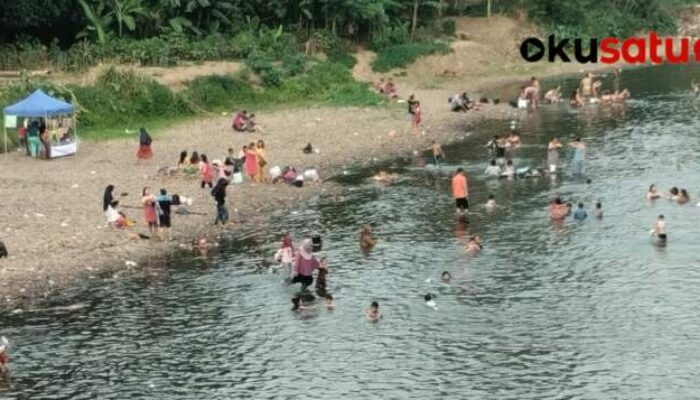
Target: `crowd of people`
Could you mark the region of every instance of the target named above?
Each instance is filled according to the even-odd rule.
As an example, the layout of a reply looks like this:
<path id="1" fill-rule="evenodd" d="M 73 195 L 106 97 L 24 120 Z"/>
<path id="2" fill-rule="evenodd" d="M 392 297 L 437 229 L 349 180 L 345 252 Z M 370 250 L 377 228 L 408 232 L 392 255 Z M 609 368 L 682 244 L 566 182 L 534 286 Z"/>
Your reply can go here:
<path id="1" fill-rule="evenodd" d="M 51 159 L 52 155 L 51 150 L 52 146 L 58 146 L 73 143 L 75 140 L 72 118 L 26 118 L 23 122 L 17 129 L 17 139 L 19 144 L 18 151 L 25 151 L 26 155 L 34 158 Z"/>
<path id="2" fill-rule="evenodd" d="M 621 71 L 619 68 L 615 68 L 612 73 L 613 79 L 613 87 L 610 89 L 603 89 L 603 83 L 601 79 L 596 79 L 592 73 L 587 73 L 583 76 L 578 85 L 571 93 L 569 100 L 569 105 L 574 108 L 582 107 L 587 104 L 591 104 L 610 105 L 616 103 L 623 103 L 629 98 L 631 94 L 628 89 L 620 89 L 619 84 L 619 79 Z M 532 77 L 527 83 L 521 86 L 519 97 L 510 103 L 513 107 L 525 109 L 538 109 L 544 101 L 545 104 L 557 104 L 563 101 L 562 87 L 559 85 L 553 87 L 542 94 L 540 82 L 536 77 Z"/>

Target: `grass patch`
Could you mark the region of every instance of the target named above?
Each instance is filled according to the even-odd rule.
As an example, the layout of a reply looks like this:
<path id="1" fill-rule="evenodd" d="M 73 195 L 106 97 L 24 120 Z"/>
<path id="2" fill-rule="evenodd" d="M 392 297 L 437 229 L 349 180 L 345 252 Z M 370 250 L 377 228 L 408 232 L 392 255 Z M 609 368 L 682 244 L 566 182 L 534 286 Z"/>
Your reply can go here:
<path id="1" fill-rule="evenodd" d="M 446 42 L 436 41 L 433 42 L 422 42 L 401 44 L 388 46 L 378 51 L 377 58 L 373 61 L 372 66 L 373 70 L 377 72 L 387 72 L 395 68 L 401 68 L 413 62 L 420 57 L 438 53 L 446 54 L 452 51 Z"/>

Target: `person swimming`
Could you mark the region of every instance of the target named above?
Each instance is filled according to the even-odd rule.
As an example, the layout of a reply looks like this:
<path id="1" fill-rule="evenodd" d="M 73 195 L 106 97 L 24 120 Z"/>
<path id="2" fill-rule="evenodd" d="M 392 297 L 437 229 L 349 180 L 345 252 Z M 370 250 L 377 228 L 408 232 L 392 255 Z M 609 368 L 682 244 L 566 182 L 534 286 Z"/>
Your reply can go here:
<path id="1" fill-rule="evenodd" d="M 465 251 L 469 252 L 473 254 L 483 249 L 483 247 L 480 236 L 478 235 L 473 235 L 469 240 L 469 241 L 465 247 Z"/>
<path id="2" fill-rule="evenodd" d="M 449 283 L 451 279 L 452 278 L 450 273 L 447 271 L 443 271 L 441 278 L 444 283 Z"/>
<path id="3" fill-rule="evenodd" d="M 584 204 L 580 202 L 579 201 L 577 208 L 573 213 L 573 219 L 580 221 L 582 221 L 586 219 L 587 218 L 587 214 L 584 208 Z"/>
<path id="4" fill-rule="evenodd" d="M 381 313 L 379 309 L 379 305 L 378 302 L 374 301 L 371 304 L 370 308 L 367 310 L 365 314 L 367 319 L 372 322 L 376 322 L 383 318 Z"/>
<path id="5" fill-rule="evenodd" d="M 489 196 L 485 206 L 487 210 L 492 211 L 496 206 L 495 196 L 493 194 L 489 194 Z"/>
<path id="6" fill-rule="evenodd" d="M 660 243 L 664 243 L 668 240 L 666 227 L 665 218 L 663 214 L 658 216 L 658 217 L 653 229 L 651 231 L 652 236 L 655 235 Z"/>
<path id="7" fill-rule="evenodd" d="M 655 200 L 662 197 L 662 194 L 658 193 L 657 189 L 655 184 L 651 184 L 649 187 L 648 191 L 646 194 L 646 199 L 649 200 Z"/>
<path id="8" fill-rule="evenodd" d="M 690 200 L 690 197 L 686 189 L 681 188 L 683 189 L 680 189 L 680 192 L 677 199 L 677 203 L 681 205 L 687 204 Z"/>
<path id="9" fill-rule="evenodd" d="M 669 191 L 669 193 L 667 197 L 672 201 L 677 201 L 679 197 L 679 190 L 678 188 L 674 186 Z"/>
<path id="10" fill-rule="evenodd" d="M 602 204 L 601 202 L 597 202 L 595 206 L 594 215 L 597 219 L 602 219 L 603 217 L 603 213 Z"/>
<path id="11" fill-rule="evenodd" d="M 373 178 L 376 182 L 384 184 L 390 184 L 397 180 L 398 176 L 398 175 L 394 174 L 390 174 L 383 170 L 380 170 Z"/>
<path id="12" fill-rule="evenodd" d="M 427 306 L 434 309 L 437 309 L 437 306 L 434 300 L 433 301 L 433 296 L 429 293 L 424 296 L 425 304 Z"/>

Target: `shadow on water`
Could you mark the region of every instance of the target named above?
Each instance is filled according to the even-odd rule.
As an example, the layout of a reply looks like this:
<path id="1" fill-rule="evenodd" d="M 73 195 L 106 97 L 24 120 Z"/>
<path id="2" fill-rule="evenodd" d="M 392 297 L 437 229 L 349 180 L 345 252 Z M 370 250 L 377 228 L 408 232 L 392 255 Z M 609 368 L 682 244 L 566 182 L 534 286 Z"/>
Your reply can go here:
<path id="1" fill-rule="evenodd" d="M 693 197 L 698 191 L 698 101 L 691 96 L 688 84 L 700 71 L 690 67 L 661 67 L 623 72 L 622 87 L 629 87 L 635 97 L 625 106 L 571 110 L 565 105 L 547 107 L 520 120 L 523 145 L 514 158 L 518 166 L 544 166 L 549 136 L 567 140 L 579 135 L 587 144 L 586 174 L 591 183 L 567 176 L 570 152 L 560 154 L 560 176 L 515 180 L 490 180 L 483 177 L 490 155 L 481 145 L 495 133 L 504 133 L 509 124 L 494 120 L 479 126 L 468 141 L 445 147 L 448 163 L 438 170 L 422 169 L 414 159 L 396 159 L 383 166 L 402 177 L 392 186 L 375 185 L 370 178 L 378 168 L 350 171 L 337 179 L 346 189 L 289 213 L 274 213 L 268 222 L 257 221 L 237 230 L 208 261 L 177 253 L 165 266 L 148 266 L 136 277 L 101 280 L 38 309 L 2 316 L 3 333 L 12 340 L 13 387 L 0 392 L 0 398 L 105 399 L 299 398 L 429 398 L 539 399 L 546 398 L 693 398 L 700 387 L 697 370 L 700 342 L 696 302 L 700 292 L 700 261 L 696 252 L 696 199 L 684 207 L 662 200 L 650 205 L 642 197 L 652 181 L 664 190 L 674 185 L 687 188 Z M 260 262 L 275 252 L 281 232 L 292 231 L 296 239 L 315 230 L 322 233 L 330 265 L 329 286 L 338 306 L 333 312 L 321 307 L 300 316 L 289 311 L 296 288 L 282 285 L 283 277 L 260 267 Z M 604 218 L 552 225 L 545 205 L 556 196 L 585 204 L 589 212 L 596 201 L 603 203 Z M 465 167 L 470 177 L 471 206 L 468 225 L 455 222 L 448 178 L 457 165 Z M 648 233 L 658 213 L 666 214 L 671 240 L 664 248 L 652 245 Z M 371 222 L 380 243 L 369 255 L 358 250 L 359 226 Z M 372 300 L 378 300 L 386 318 L 379 324 L 365 323 L 362 312 Z M 474 257 L 462 250 L 467 237 L 476 232 L 484 238 L 485 249 Z M 428 292 L 436 294 L 437 311 L 424 306 L 422 298 Z M 491 192 L 499 205 L 493 213 L 482 207 Z M 447 270 L 454 276 L 449 285 L 440 283 L 440 272 Z M 563 79 L 547 83 L 574 87 L 575 80 Z"/>

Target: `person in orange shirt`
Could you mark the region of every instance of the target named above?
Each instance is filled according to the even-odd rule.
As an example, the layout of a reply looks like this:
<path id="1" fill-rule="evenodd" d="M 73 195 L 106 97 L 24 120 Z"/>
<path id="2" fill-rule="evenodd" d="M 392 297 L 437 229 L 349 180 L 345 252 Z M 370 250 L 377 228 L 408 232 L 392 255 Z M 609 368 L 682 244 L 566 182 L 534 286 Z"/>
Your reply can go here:
<path id="1" fill-rule="evenodd" d="M 455 200 L 456 209 L 457 213 L 462 214 L 468 209 L 468 183 L 466 175 L 463 169 L 460 166 L 452 179 L 452 193 Z"/>

